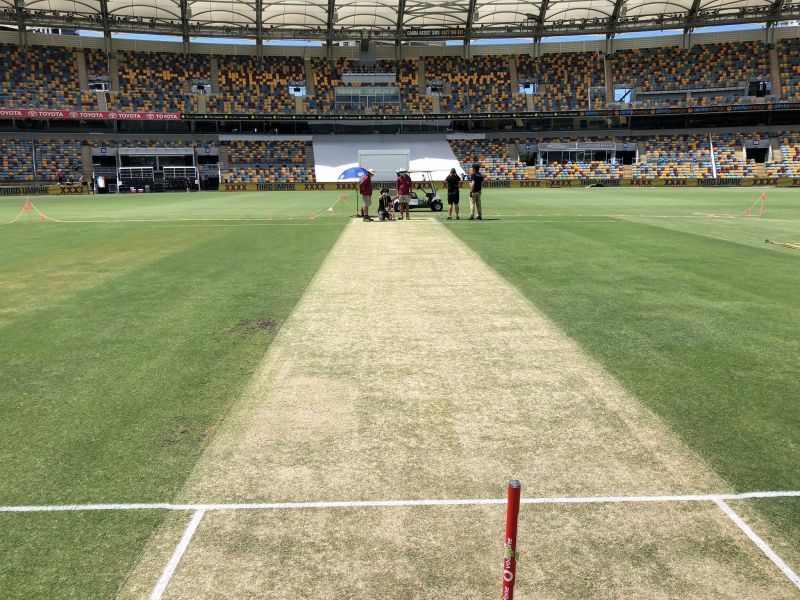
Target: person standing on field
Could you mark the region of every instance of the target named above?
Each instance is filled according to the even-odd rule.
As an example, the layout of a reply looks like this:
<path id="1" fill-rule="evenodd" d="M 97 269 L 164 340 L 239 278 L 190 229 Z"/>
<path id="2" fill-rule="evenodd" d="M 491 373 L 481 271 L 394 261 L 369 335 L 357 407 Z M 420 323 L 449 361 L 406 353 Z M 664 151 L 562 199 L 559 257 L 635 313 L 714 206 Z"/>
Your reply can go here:
<path id="1" fill-rule="evenodd" d="M 480 172 L 480 165 L 476 162 L 473 166 L 472 178 L 470 192 L 470 216 L 469 220 L 482 220 L 481 196 L 482 192 L 482 184 L 484 180 L 484 176 Z"/>
<path id="2" fill-rule="evenodd" d="M 409 207 L 412 182 L 410 175 L 404 171 L 399 171 L 396 184 L 401 215 L 399 218 L 403 219 L 403 213 L 405 213 L 406 220 L 410 220 Z"/>
<path id="3" fill-rule="evenodd" d="M 374 220 L 369 215 L 369 207 L 371 204 L 373 191 L 372 178 L 375 174 L 375 170 L 369 169 L 362 177 L 359 182 L 359 193 L 361 194 L 363 206 L 362 213 L 363 219 L 365 222 Z"/>
<path id="4" fill-rule="evenodd" d="M 458 175 L 455 168 L 452 168 L 445 181 L 446 181 L 448 194 L 448 215 L 447 220 L 452 220 L 452 214 L 455 207 L 456 220 L 460 220 L 459 211 L 459 194 L 461 178 Z"/>

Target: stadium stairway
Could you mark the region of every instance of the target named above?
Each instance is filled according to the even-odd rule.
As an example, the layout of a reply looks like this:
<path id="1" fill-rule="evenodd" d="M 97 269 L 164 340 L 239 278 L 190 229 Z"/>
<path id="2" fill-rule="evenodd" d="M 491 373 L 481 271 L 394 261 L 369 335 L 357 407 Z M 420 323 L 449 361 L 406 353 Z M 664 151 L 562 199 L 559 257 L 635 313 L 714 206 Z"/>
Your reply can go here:
<path id="1" fill-rule="evenodd" d="M 89 84 L 84 51 L 77 49 L 73 51 L 73 56 L 77 66 L 80 90 L 89 90 Z"/>
<path id="2" fill-rule="evenodd" d="M 92 147 L 86 143 L 81 144 L 81 157 L 82 171 L 86 180 L 92 177 L 93 169 Z"/>
<path id="3" fill-rule="evenodd" d="M 220 87 L 219 84 L 219 68 L 218 61 L 216 57 L 212 56 L 209 62 L 209 75 L 211 90 L 211 94 L 219 94 Z"/>
<path id="4" fill-rule="evenodd" d="M 432 112 L 435 113 L 440 113 L 441 111 L 441 105 L 440 96 L 437 94 L 430 96 L 430 97 L 432 101 Z"/>
<path id="5" fill-rule="evenodd" d="M 304 70 L 306 78 L 306 92 L 307 96 L 314 96 L 315 92 L 312 63 L 310 58 L 306 58 L 304 64 Z"/>
<path id="6" fill-rule="evenodd" d="M 761 178 L 765 178 L 767 177 L 767 173 L 766 166 L 764 163 L 756 163 L 755 168 L 755 172 L 757 177 Z"/>
<path id="7" fill-rule="evenodd" d="M 780 73 L 780 64 L 776 45 L 773 44 L 769 51 L 769 56 L 771 80 L 772 94 L 780 95 L 782 89 L 782 85 Z"/>
<path id="8" fill-rule="evenodd" d="M 108 97 L 106 92 L 98 92 L 95 94 L 98 108 L 98 110 L 103 111 L 108 111 Z"/>
<path id="9" fill-rule="evenodd" d="M 120 89 L 119 68 L 119 63 L 117 57 L 110 57 L 108 61 L 108 65 L 110 81 L 110 91 L 115 93 L 119 93 Z"/>
<path id="10" fill-rule="evenodd" d="M 613 68 L 613 58 L 608 55 L 604 55 L 603 59 L 604 65 L 604 82 L 606 93 L 606 102 L 610 104 L 614 102 L 614 91 Z"/>
<path id="11" fill-rule="evenodd" d="M 222 173 L 228 173 L 230 170 L 229 156 L 228 152 L 228 148 L 226 144 L 220 144 L 218 147 L 218 161 L 221 174 Z"/>
<path id="12" fill-rule="evenodd" d="M 427 86 L 425 74 L 425 61 L 424 57 L 418 60 L 418 69 L 419 91 L 419 95 L 423 97 L 426 95 L 426 90 Z"/>
<path id="13" fill-rule="evenodd" d="M 300 96 L 295 96 L 295 114 L 305 114 L 305 104 L 304 97 Z"/>
<path id="14" fill-rule="evenodd" d="M 623 165 L 623 177 L 627 179 L 631 179 L 633 176 L 633 165 Z"/>
<path id="15" fill-rule="evenodd" d="M 204 94 L 197 94 L 197 110 L 199 114 L 205 114 L 208 112 L 207 107 L 207 96 Z"/>
<path id="16" fill-rule="evenodd" d="M 315 163 L 315 159 L 314 148 L 313 143 L 308 143 L 305 148 L 305 163 L 307 168 L 309 172 L 314 172 Z"/>
<path id="17" fill-rule="evenodd" d="M 512 56 L 512 60 L 508 60 L 510 78 L 510 82 L 512 97 L 518 96 L 519 90 L 519 81 L 516 60 Z"/>

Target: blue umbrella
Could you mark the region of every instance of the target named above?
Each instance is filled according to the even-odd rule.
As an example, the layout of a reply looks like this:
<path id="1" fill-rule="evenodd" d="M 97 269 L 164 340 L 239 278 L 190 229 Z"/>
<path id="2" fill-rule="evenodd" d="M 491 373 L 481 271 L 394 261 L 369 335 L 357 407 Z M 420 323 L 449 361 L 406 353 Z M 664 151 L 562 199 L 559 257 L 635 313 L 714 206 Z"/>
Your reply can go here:
<path id="1" fill-rule="evenodd" d="M 361 167 L 352 167 L 342 172 L 339 176 L 337 180 L 359 179 L 367 174 L 367 170 Z"/>

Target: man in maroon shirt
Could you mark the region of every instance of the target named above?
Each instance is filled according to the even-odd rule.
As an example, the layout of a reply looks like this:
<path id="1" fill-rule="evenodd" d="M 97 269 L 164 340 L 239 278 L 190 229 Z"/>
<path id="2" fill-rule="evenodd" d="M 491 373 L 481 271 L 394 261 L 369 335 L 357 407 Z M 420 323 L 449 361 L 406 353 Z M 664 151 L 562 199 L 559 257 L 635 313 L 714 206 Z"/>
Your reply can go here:
<path id="1" fill-rule="evenodd" d="M 362 177 L 359 182 L 359 192 L 361 195 L 363 204 L 362 215 L 364 221 L 373 221 L 373 219 L 369 217 L 369 207 L 371 204 L 373 191 L 372 178 L 375 174 L 375 170 L 369 169 Z"/>
<path id="2" fill-rule="evenodd" d="M 407 221 L 410 219 L 409 210 L 410 197 L 412 182 L 410 175 L 404 171 L 398 171 L 396 185 L 401 214 L 400 219 L 403 219 L 403 212 Z"/>

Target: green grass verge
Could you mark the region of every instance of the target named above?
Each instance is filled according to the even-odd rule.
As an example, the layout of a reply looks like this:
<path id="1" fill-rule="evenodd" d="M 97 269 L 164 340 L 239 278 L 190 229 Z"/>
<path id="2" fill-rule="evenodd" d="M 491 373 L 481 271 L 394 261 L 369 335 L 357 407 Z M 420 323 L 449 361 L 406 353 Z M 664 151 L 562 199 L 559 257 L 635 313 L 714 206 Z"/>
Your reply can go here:
<path id="1" fill-rule="evenodd" d="M 0 505 L 95 502 L 162 502 L 176 494 L 232 402 L 238 397 L 282 323 L 290 313 L 347 221 L 340 219 L 289 221 L 286 216 L 305 200 L 305 209 L 328 201 L 312 195 L 273 198 L 261 195 L 247 201 L 284 217 L 267 224 L 221 223 L 203 227 L 178 222 L 98 224 L 21 223 L 3 227 L 0 243 L 0 279 L 8 293 L 0 294 L 0 411 Z M 0 574 L 0 597 L 106 597 L 140 553 L 143 542 L 165 514 L 154 516 L 4 516 L 0 521 L 0 563 L 7 567 Z M 75 217 L 108 216 L 105 198 L 76 198 L 55 206 Z M 204 212 L 216 200 L 216 218 L 226 218 L 230 212 L 222 197 L 195 196 Z M 130 215 L 144 210 L 137 198 L 128 198 Z M 4 198 L 0 210 L 4 216 L 19 203 Z M 157 196 L 165 205 L 186 202 L 183 197 Z M 106 540 L 83 544 L 91 535 Z"/>
<path id="2" fill-rule="evenodd" d="M 508 215 L 499 220 L 480 223 L 450 222 L 451 230 L 560 326 L 665 421 L 719 474 L 738 491 L 800 489 L 800 413 L 795 409 L 800 392 L 800 295 L 796 294 L 800 271 L 800 252 L 765 246 L 764 237 L 800 239 L 800 204 L 792 190 L 770 191 L 768 214 L 787 221 L 713 219 L 690 216 L 695 212 L 733 212 L 761 194 L 752 190 L 633 191 L 608 189 L 544 192 L 488 191 L 484 202 L 488 212 Z M 775 521 L 781 527 L 800 525 L 800 511 Z M 629 217 L 599 218 L 595 215 L 627 213 Z"/>

